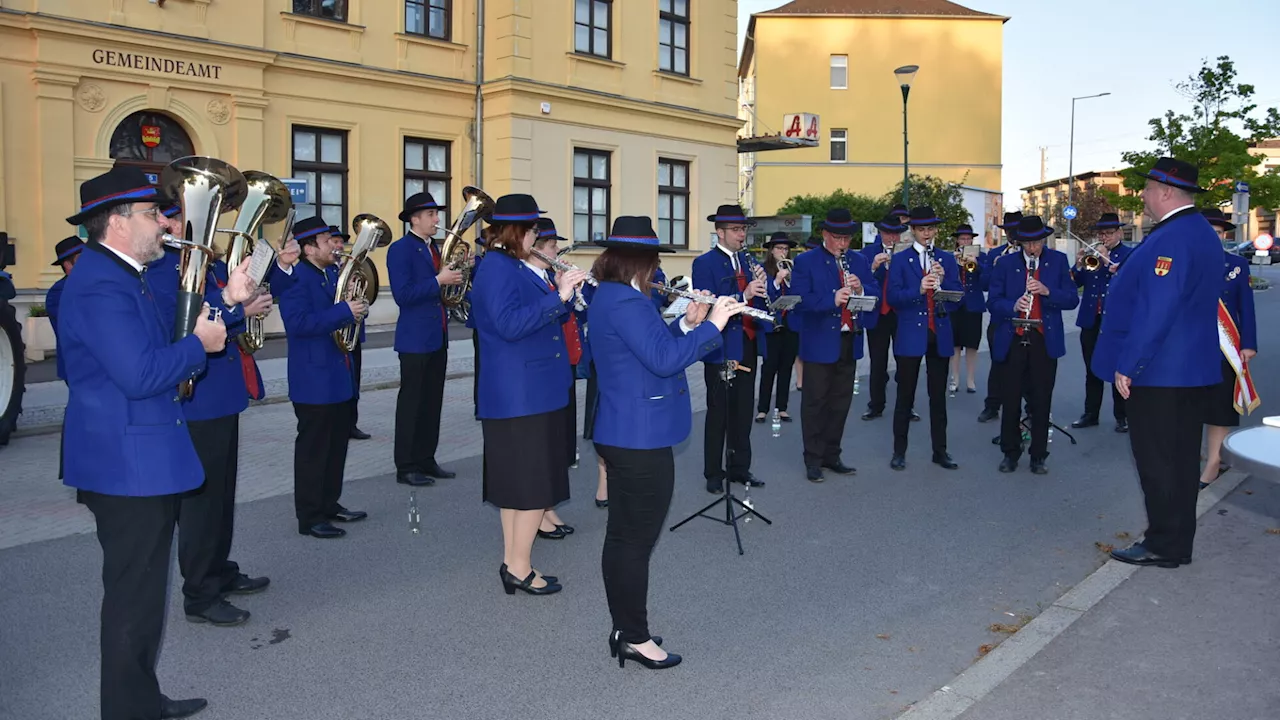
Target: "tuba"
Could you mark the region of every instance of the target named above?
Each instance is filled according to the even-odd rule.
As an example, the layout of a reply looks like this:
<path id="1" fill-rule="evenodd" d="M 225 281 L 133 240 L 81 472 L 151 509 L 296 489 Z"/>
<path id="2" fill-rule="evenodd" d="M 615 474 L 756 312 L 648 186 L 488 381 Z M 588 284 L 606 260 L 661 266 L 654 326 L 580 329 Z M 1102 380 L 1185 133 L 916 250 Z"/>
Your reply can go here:
<path id="1" fill-rule="evenodd" d="M 379 281 L 376 269 L 368 256 L 375 248 L 388 246 L 392 238 L 391 230 L 383 220 L 371 214 L 359 214 L 352 222 L 352 229 L 356 236 L 350 254 L 339 251 L 334 253 L 344 259 L 340 266 L 334 304 L 361 298 L 371 306 L 377 298 Z M 360 323 L 364 318 L 356 318 L 352 323 L 334 331 L 333 336 L 340 349 L 348 353 L 353 352 L 357 343 Z"/>
<path id="2" fill-rule="evenodd" d="M 238 267 L 245 258 L 262 254 L 262 259 L 255 257 L 250 270 L 261 270 L 262 278 L 251 272 L 251 276 L 258 284 L 262 292 L 269 292 L 269 286 L 263 282 L 276 250 L 265 240 L 259 249 L 257 235 L 261 225 L 276 223 L 288 217 L 281 239 L 281 246 L 286 242 L 292 229 L 293 205 L 287 187 L 275 177 L 260 171 L 248 171 L 243 174 L 247 185 L 247 196 L 241 207 L 233 229 L 219 231 L 233 236 L 227 254 L 228 271 Z M 246 318 L 246 330 L 236 338 L 242 351 L 251 354 L 262 348 L 265 340 L 263 317 Z"/>
<path id="3" fill-rule="evenodd" d="M 465 186 L 461 192 L 465 203 L 464 208 L 457 216 L 452 226 L 446 229 L 446 238 L 441 249 L 441 266 L 460 271 L 463 275 L 463 283 L 440 288 L 441 303 L 447 308 L 456 308 L 462 304 L 471 287 L 471 264 L 469 259 L 472 251 L 470 244 L 461 236 L 479 220 L 491 217 L 494 207 L 494 202 L 484 191 L 472 186 Z"/>
<path id="4" fill-rule="evenodd" d="M 192 334 L 203 305 L 208 266 L 214 251 L 214 241 L 220 215 L 240 207 L 248 192 L 245 178 L 236 168 L 221 160 L 200 156 L 188 156 L 171 162 L 161 173 L 160 186 L 164 195 L 180 202 L 185 222 L 185 232 L 181 241 L 166 233 L 161 239 L 181 249 L 179 268 L 179 289 L 173 339 L 175 343 Z M 194 380 L 186 380 L 180 387 L 181 396 L 190 397 L 194 389 Z"/>

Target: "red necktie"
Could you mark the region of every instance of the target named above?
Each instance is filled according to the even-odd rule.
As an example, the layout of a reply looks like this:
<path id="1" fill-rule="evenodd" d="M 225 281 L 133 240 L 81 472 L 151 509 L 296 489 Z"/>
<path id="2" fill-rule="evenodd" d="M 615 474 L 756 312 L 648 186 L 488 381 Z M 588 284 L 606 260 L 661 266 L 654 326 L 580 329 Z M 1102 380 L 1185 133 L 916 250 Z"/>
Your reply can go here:
<path id="1" fill-rule="evenodd" d="M 579 330 L 575 314 L 570 310 L 568 321 L 562 323 L 562 328 L 571 365 L 578 365 L 582 354 L 582 350 Z M 557 292 L 554 284 L 548 280 L 548 285 L 553 292 Z"/>
<path id="2" fill-rule="evenodd" d="M 252 355 L 241 351 L 240 356 L 241 368 L 249 398 L 256 400 L 261 400 L 263 396 L 259 391 L 260 379 L 258 368 Z M 216 285 L 221 289 L 226 287 L 228 283 L 215 275 Z"/>
<path id="3" fill-rule="evenodd" d="M 743 318 L 743 326 L 748 338 L 754 341 L 755 337 L 755 324 L 754 319 L 744 315 Z M 745 293 L 747 285 L 747 280 L 740 267 L 735 274 L 739 291 Z"/>
<path id="4" fill-rule="evenodd" d="M 888 271 L 886 267 L 885 273 L 885 277 L 882 283 L 882 295 L 881 293 L 882 300 L 880 310 L 880 315 L 886 315 L 892 310 L 887 299 Z"/>
<path id="5" fill-rule="evenodd" d="M 841 311 L 841 331 L 845 326 L 853 330 L 853 318 L 846 302 L 846 304 Z M 840 263 L 836 263 L 839 269 L 841 287 L 848 287 L 848 280 L 843 267 Z"/>
<path id="6" fill-rule="evenodd" d="M 936 333 L 936 328 L 934 306 L 934 290 L 930 289 L 926 293 L 928 320 L 928 331 Z M 930 272 L 931 268 L 925 264 L 927 261 L 927 255 L 921 261 L 923 270 L 926 274 Z"/>
<path id="7" fill-rule="evenodd" d="M 434 270 L 439 273 L 441 269 L 441 258 L 435 245 L 431 242 L 427 242 L 431 252 Z M 442 302 L 441 302 L 441 320 L 442 330 L 446 338 L 446 344 L 448 335 L 447 326 L 447 313 Z"/>

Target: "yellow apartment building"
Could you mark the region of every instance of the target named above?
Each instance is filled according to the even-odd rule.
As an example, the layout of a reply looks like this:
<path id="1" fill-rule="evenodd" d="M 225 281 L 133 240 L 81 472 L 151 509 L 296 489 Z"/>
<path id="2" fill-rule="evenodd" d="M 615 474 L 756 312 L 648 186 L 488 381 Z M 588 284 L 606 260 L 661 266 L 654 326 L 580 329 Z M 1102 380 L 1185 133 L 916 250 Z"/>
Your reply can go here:
<path id="1" fill-rule="evenodd" d="M 911 171 L 997 193 L 1001 186 L 1002 31 L 1007 18 L 970 9 L 946 0 L 918 0 L 909 4 L 884 0 L 797 0 L 751 16 L 738 68 L 741 112 L 748 136 L 775 134 L 787 113 L 811 113 L 820 116 L 820 135 L 817 147 L 743 154 L 740 196 L 754 215 L 771 215 L 793 195 L 824 194 L 838 189 L 879 196 L 892 188 L 903 176 L 903 99 L 894 69 L 909 65 L 920 66 L 909 91 L 909 162 Z"/>
<path id="2" fill-rule="evenodd" d="M 62 273 L 50 266 L 57 241 L 76 231 L 63 220 L 77 209 L 79 184 L 119 163 L 137 165 L 154 174 L 177 157 L 194 154 L 218 157 L 238 167 L 307 182 L 299 217 L 317 213 L 345 228 L 358 213 L 374 213 L 399 231 L 398 213 L 405 195 L 425 188 L 457 209 L 463 186 L 478 185 L 493 197 L 512 192 L 533 193 L 564 234 L 581 243 L 605 235 L 614 216 L 626 214 L 652 215 L 664 240 L 682 251 L 663 260 L 671 271 L 684 273 L 713 230 L 704 216 L 737 196 L 736 0 L 694 0 L 37 0 L 0 0 L 0 227 L 14 244 L 20 317 Z M 386 292 L 372 310 L 374 323 L 394 320 L 395 304 Z"/>

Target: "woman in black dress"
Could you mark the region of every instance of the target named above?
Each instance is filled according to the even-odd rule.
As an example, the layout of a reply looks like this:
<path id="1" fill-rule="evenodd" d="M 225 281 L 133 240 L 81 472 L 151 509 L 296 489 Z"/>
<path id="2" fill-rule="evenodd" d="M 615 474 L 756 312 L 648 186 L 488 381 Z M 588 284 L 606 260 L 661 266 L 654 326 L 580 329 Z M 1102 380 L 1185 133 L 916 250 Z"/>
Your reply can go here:
<path id="1" fill-rule="evenodd" d="M 776 377 L 776 401 L 773 405 L 778 411 L 781 422 L 792 422 L 788 412 L 790 386 L 793 367 L 798 356 L 799 334 L 790 327 L 791 319 L 784 310 L 780 322 L 774 324 L 766 343 L 767 353 L 761 370 L 756 423 L 765 423 L 770 409 L 770 401 L 774 398 Z M 791 249 L 798 245 L 790 240 L 785 232 L 775 232 L 764 246 L 767 254 L 763 265 L 770 287 L 770 297 L 785 295 L 790 284 L 790 271 L 779 267 L 779 261 L 787 259 Z"/>

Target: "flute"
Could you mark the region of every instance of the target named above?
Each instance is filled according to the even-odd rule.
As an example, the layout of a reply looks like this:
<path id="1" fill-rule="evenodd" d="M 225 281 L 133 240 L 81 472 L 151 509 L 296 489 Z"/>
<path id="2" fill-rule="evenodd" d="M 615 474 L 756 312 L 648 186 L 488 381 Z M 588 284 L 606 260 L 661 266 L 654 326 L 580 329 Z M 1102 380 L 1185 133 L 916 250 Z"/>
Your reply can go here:
<path id="1" fill-rule="evenodd" d="M 680 289 L 670 285 L 651 282 L 650 286 L 664 294 L 673 295 L 699 303 L 713 305 L 720 299 L 715 296 L 703 295 L 690 291 Z M 773 323 L 775 319 L 771 313 L 747 306 L 742 309 L 741 313 L 756 319 Z"/>
<path id="2" fill-rule="evenodd" d="M 530 248 L 529 253 L 546 263 L 553 269 L 560 272 L 567 272 L 581 269 L 576 266 L 551 257 L 535 249 Z M 587 271 L 585 282 L 593 286 L 598 287 L 600 283 Z"/>

